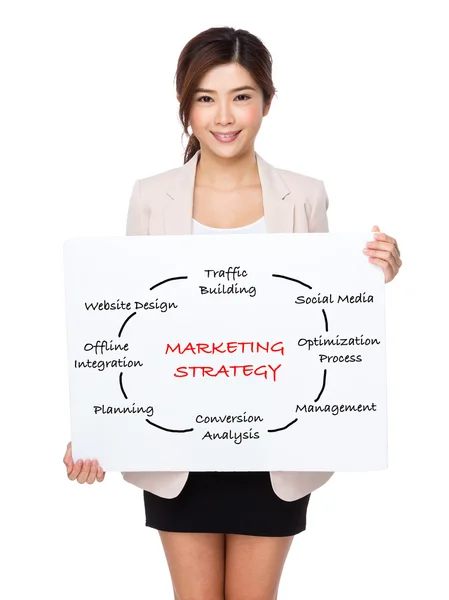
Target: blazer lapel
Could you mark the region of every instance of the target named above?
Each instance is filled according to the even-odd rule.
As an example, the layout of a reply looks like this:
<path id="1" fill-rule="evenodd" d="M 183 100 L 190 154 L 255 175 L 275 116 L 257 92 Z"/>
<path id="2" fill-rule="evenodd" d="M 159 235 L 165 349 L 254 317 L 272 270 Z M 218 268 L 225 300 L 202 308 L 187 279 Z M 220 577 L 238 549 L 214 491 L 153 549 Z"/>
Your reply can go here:
<path id="1" fill-rule="evenodd" d="M 177 235 L 182 234 L 191 234 L 192 230 L 193 202 L 196 169 L 200 152 L 199 150 L 191 159 L 176 171 L 166 192 L 169 198 L 164 207 L 164 228 L 165 234 Z M 290 194 L 290 190 L 276 169 L 262 158 L 259 154 L 255 152 L 262 191 L 264 211 L 268 233 L 293 233 L 294 215 L 294 208 L 292 203 L 283 202 L 284 198 Z"/>
<path id="2" fill-rule="evenodd" d="M 194 188 L 197 162 L 199 153 L 199 150 L 189 161 L 175 171 L 166 192 L 169 198 L 164 207 L 164 228 L 165 234 L 171 234 L 175 235 L 184 234 L 191 234 L 192 230 L 193 204 Z"/>
<path id="3" fill-rule="evenodd" d="M 290 190 L 276 168 L 264 160 L 260 155 L 256 153 L 257 162 L 262 191 L 265 219 L 268 233 L 292 233 L 294 230 L 294 204 L 283 200 L 290 194 Z"/>

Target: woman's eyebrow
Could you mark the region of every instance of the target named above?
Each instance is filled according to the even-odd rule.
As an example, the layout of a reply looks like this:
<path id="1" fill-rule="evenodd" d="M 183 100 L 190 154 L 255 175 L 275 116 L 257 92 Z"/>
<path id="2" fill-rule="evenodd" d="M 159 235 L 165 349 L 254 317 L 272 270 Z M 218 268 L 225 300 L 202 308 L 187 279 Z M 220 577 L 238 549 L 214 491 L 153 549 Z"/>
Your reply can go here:
<path id="1" fill-rule="evenodd" d="M 245 90 L 250 90 L 257 91 L 254 87 L 250 86 L 241 86 L 230 90 L 229 94 L 230 93 L 233 93 Z M 194 90 L 194 93 L 200 93 L 198 92 L 205 93 L 217 93 L 216 90 L 207 89 L 203 88 L 198 88 Z"/>

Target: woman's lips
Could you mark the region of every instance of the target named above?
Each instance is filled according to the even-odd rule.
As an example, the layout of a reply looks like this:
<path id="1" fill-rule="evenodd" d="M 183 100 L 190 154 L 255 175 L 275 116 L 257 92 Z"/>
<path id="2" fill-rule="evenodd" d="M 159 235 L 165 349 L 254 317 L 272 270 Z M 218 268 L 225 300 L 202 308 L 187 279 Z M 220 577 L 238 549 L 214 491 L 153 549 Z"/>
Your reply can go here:
<path id="1" fill-rule="evenodd" d="M 238 136 L 241 131 L 238 131 L 237 133 L 231 136 L 220 136 L 212 132 L 211 132 L 215 139 L 220 142 L 223 143 L 229 143 L 235 140 Z"/>

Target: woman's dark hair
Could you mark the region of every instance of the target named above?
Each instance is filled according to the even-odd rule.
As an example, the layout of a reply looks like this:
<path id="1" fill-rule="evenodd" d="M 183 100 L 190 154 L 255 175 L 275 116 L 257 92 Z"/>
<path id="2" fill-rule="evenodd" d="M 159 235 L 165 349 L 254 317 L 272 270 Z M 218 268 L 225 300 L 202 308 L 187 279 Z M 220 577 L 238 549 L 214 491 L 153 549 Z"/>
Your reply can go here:
<path id="1" fill-rule="evenodd" d="M 181 52 L 178 61 L 175 78 L 176 84 L 176 93 L 180 100 L 179 117 L 184 130 L 183 134 L 188 135 L 189 118 L 194 92 L 203 76 L 212 68 L 229 63 L 237 63 L 247 70 L 262 90 L 265 104 L 269 102 L 276 91 L 272 79 L 272 56 L 259 38 L 245 30 L 228 27 L 212 27 L 198 34 L 187 43 Z M 184 156 L 184 165 L 200 148 L 199 141 L 191 134 Z"/>

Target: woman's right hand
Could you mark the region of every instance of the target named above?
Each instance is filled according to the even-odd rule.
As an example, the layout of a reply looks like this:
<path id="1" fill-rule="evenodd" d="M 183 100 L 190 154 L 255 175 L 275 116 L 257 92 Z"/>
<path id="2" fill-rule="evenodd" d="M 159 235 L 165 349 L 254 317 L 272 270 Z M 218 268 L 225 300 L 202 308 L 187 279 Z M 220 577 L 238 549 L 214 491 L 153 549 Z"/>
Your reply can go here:
<path id="1" fill-rule="evenodd" d="M 75 464 L 73 463 L 71 442 L 69 442 L 64 456 L 63 461 L 67 469 L 67 475 L 70 480 L 76 480 L 80 483 L 85 483 L 92 484 L 96 481 L 101 482 L 105 479 L 105 473 L 99 465 L 97 460 L 88 460 L 84 461 L 80 460 Z"/>

